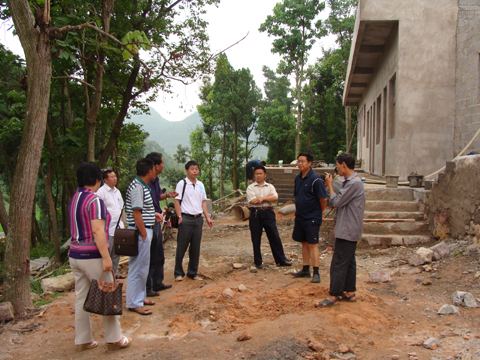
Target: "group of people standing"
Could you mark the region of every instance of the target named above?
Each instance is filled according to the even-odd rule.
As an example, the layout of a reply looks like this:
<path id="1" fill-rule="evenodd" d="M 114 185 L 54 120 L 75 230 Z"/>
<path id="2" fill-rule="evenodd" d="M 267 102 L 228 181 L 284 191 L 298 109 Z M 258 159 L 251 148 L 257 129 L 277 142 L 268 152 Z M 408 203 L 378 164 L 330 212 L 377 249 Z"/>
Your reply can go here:
<path id="1" fill-rule="evenodd" d="M 355 256 L 356 246 L 362 237 L 365 202 L 364 186 L 354 169 L 355 165 L 355 157 L 348 153 L 341 153 L 336 160 L 336 170 L 338 177 L 334 178 L 332 174 L 327 174 L 323 180 L 312 168 L 313 156 L 308 153 L 300 153 L 297 159 L 297 165 L 300 172 L 295 178 L 294 188 L 295 202 L 295 220 L 292 239 L 302 244 L 302 270 L 292 273 L 293 278 L 311 278 L 311 283 L 320 283 L 319 264 L 319 234 L 323 213 L 327 205 L 327 198 L 330 206 L 337 209 L 337 215 L 335 229 L 335 248 L 330 269 L 330 284 L 329 297 L 315 304 L 316 308 L 335 306 L 339 301 L 343 300 L 352 302 L 356 301 L 356 267 Z M 247 200 L 250 211 L 249 222 L 254 255 L 254 264 L 260 270 L 263 266 L 260 248 L 262 231 L 264 228 L 277 266 L 291 266 L 291 262 L 286 259 L 281 241 L 276 225 L 273 203 L 278 200 L 278 195 L 273 185 L 266 182 L 266 168 L 260 163 L 253 170 L 253 176 L 255 180 L 247 189 Z M 339 187 L 339 177 L 343 176 L 344 180 Z M 310 271 L 310 263 L 313 268 L 313 275 Z"/>
<path id="2" fill-rule="evenodd" d="M 178 183 L 175 191 L 165 193 L 160 189 L 158 176 L 162 173 L 164 166 L 162 154 L 154 152 L 136 162 L 136 176 L 127 189 L 125 203 L 117 186 L 117 175 L 111 170 L 101 171 L 95 163 L 83 162 L 77 169 L 77 178 L 78 188 L 69 205 L 70 228 L 72 237 L 69 259 L 75 282 L 76 301 L 75 306 L 75 343 L 78 351 L 95 348 L 99 345 L 93 339 L 89 312 L 84 312 L 83 307 L 92 279 L 97 279 L 101 276 L 107 281 L 113 281 L 112 277 L 124 279 L 124 275 L 118 272 L 119 257 L 114 250 L 114 234 L 116 228 L 125 228 L 121 217 L 125 209 L 127 227 L 139 231 L 138 256 L 130 256 L 126 300 L 126 306 L 130 311 L 143 315 L 149 315 L 153 313 L 145 306 L 154 305 L 155 301 L 147 298 L 159 296 L 160 291 L 168 289 L 173 285 L 163 284 L 165 260 L 161 227 L 163 216 L 159 201 L 172 197 L 179 221 L 175 270 L 175 280 L 180 281 L 184 279 L 183 260 L 186 250 L 190 248 L 187 276 L 194 280 L 203 280 L 197 275 L 202 234 L 203 214 L 209 226 L 214 226 L 207 212 L 205 187 L 197 177 L 199 173 L 199 164 L 191 160 L 185 165 L 186 177 Z M 128 347 L 133 339 L 123 336 L 118 316 L 104 316 L 105 337 L 108 349 L 118 349 Z M 100 186 L 103 178 L 104 185 Z"/>
<path id="3" fill-rule="evenodd" d="M 114 250 L 114 234 L 116 228 L 123 228 L 122 215 L 125 209 L 127 227 L 139 231 L 138 256 L 130 256 L 126 300 L 126 307 L 131 311 L 141 315 L 153 314 L 147 307 L 156 303 L 148 297 L 156 297 L 162 291 L 173 287 L 163 283 L 165 260 L 161 227 L 163 216 L 159 201 L 172 197 L 178 221 L 178 231 L 174 275 L 175 281 L 181 281 L 186 277 L 199 281 L 203 280 L 198 273 L 201 240 L 204 217 L 210 228 L 214 225 L 207 211 L 205 186 L 197 177 L 199 173 L 199 164 L 191 160 L 185 165 L 186 177 L 178 182 L 175 191 L 165 193 L 160 189 L 158 176 L 162 173 L 164 166 L 162 154 L 153 152 L 136 163 L 136 176 L 127 189 L 125 203 L 117 187 L 117 175 L 111 170 L 102 172 L 95 163 L 83 162 L 77 169 L 78 188 L 69 205 L 70 228 L 72 237 L 69 259 L 75 282 L 75 343 L 78 351 L 95 348 L 98 344 L 93 339 L 89 312 L 84 312 L 83 307 L 92 279 L 98 279 L 101 273 L 106 281 L 126 278 L 118 270 L 119 257 Z M 292 238 L 302 244 L 302 270 L 291 274 L 298 278 L 311 278 L 312 283 L 319 283 L 319 231 L 322 221 L 322 215 L 327 203 L 327 188 L 331 205 L 339 210 L 335 232 L 335 247 L 330 270 L 330 296 L 314 306 L 325 307 L 336 305 L 339 300 L 355 301 L 356 281 L 355 251 L 357 242 L 361 239 L 365 201 L 363 184 L 354 170 L 355 158 L 349 153 L 340 154 L 336 159 L 338 174 L 345 179 L 340 190 L 334 191 L 332 174 L 327 174 L 324 180 L 312 170 L 313 155 L 303 152 L 296 159 L 300 172 L 295 179 L 295 222 Z M 292 266 L 291 262 L 286 258 L 276 224 L 273 204 L 278 201 L 278 195 L 273 185 L 266 182 L 267 172 L 264 163 L 250 164 L 252 182 L 247 189 L 247 200 L 250 211 L 249 221 L 255 266 L 262 270 L 261 237 L 264 229 L 267 235 L 275 262 L 279 266 Z M 122 334 L 119 316 L 104 316 L 105 338 L 108 349 L 120 349 L 130 346 L 132 339 Z M 189 262 L 186 274 L 183 268 L 183 259 L 188 248 Z M 313 275 L 309 272 L 312 264 Z"/>

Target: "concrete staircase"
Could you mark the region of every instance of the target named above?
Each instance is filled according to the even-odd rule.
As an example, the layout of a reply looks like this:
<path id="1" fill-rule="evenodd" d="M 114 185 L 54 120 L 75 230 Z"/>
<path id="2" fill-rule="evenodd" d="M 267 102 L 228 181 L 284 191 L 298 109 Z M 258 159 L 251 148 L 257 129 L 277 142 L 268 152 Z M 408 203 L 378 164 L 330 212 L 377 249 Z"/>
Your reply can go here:
<path id="1" fill-rule="evenodd" d="M 415 192 L 419 190 L 408 188 L 365 188 L 366 200 L 365 219 L 376 219 L 381 221 L 375 222 L 364 222 L 363 228 L 362 245 L 379 246 L 388 246 L 415 245 L 424 243 L 428 243 L 434 240 L 430 234 L 428 222 L 423 218 L 422 203 L 417 200 L 418 196 Z M 407 220 L 398 222 L 394 220 Z"/>

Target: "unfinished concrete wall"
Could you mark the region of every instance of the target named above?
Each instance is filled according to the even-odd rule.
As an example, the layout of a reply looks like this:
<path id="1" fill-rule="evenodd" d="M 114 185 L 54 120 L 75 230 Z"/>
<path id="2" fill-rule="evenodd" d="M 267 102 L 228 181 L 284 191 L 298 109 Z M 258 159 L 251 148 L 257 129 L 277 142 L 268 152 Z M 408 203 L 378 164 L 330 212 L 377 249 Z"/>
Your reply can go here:
<path id="1" fill-rule="evenodd" d="M 434 186 L 427 202 L 427 216 L 430 223 L 432 235 L 440 239 L 453 238 L 467 238 L 472 241 L 478 243 L 480 239 L 480 155 L 474 155 L 472 156 L 462 156 L 455 163 L 455 169 L 452 171 L 448 171 L 444 178 Z"/>
<path id="2" fill-rule="evenodd" d="M 365 126 L 363 126 L 360 152 L 366 171 L 379 175 L 383 173 L 400 175 L 400 180 L 406 180 L 408 175 L 416 169 L 421 175 L 429 175 L 440 168 L 453 158 L 454 152 L 455 90 L 456 40 L 458 0 L 360 0 L 357 16 L 356 31 L 361 27 L 361 23 L 372 23 L 380 21 L 398 21 L 398 25 L 385 45 L 385 52 L 380 60 L 373 65 L 374 73 L 358 105 L 363 111 Z M 394 88 L 394 130 L 384 132 L 382 128 L 372 126 L 372 112 L 381 116 L 381 124 L 384 125 L 384 111 L 374 110 L 379 98 L 382 108 L 390 96 L 390 80 Z M 383 141 L 372 143 L 372 138 L 376 138 L 379 131 Z M 363 128 L 367 134 L 363 139 Z M 389 107 L 385 115 L 389 117 Z M 386 120 L 387 128 L 390 120 Z M 370 109 L 370 124 L 368 113 Z M 351 54 L 351 61 L 355 57 Z M 360 38 L 355 37 L 354 42 Z"/>
<path id="3" fill-rule="evenodd" d="M 469 143 L 480 127 L 480 45 L 480 0 L 459 0 L 459 4 L 457 28 L 457 46 L 456 57 L 457 61 L 456 76 L 456 107 L 455 128 L 454 147 L 455 157 Z M 480 151 L 480 137 L 473 143 L 466 152 L 475 151 Z"/>

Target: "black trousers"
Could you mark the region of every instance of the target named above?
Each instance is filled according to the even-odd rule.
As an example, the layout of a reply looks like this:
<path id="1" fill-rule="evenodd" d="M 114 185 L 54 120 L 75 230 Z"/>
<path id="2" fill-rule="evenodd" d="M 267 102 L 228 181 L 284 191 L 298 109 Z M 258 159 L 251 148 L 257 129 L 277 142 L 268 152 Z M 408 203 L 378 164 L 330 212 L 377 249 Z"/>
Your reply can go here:
<path id="1" fill-rule="evenodd" d="M 339 296 L 346 292 L 352 292 L 356 291 L 356 265 L 355 254 L 357 242 L 340 239 L 337 238 L 335 244 L 335 248 L 331 263 L 330 272 L 330 287 L 329 296 Z"/>
<path id="2" fill-rule="evenodd" d="M 157 289 L 163 284 L 164 276 L 164 266 L 165 260 L 163 243 L 163 239 L 160 222 L 156 222 L 153 231 L 153 235 L 151 243 L 150 254 L 150 261 L 149 272 L 147 277 L 147 281 L 146 288 L 147 292 Z"/>
<path id="3" fill-rule="evenodd" d="M 265 210 L 253 210 L 250 212 L 249 223 L 254 255 L 254 262 L 256 266 L 262 265 L 261 243 L 262 231 L 264 228 L 267 235 L 275 262 L 277 264 L 287 261 L 284 252 L 283 246 L 276 225 L 275 212 L 270 209 Z"/>
<path id="4" fill-rule="evenodd" d="M 174 275 L 175 277 L 182 276 L 186 276 L 182 266 L 184 256 L 188 247 L 189 253 L 189 261 L 187 271 L 187 276 L 194 278 L 196 276 L 198 271 L 203 223 L 203 217 L 194 218 L 184 215 L 181 223 L 178 228 L 176 253 Z"/>

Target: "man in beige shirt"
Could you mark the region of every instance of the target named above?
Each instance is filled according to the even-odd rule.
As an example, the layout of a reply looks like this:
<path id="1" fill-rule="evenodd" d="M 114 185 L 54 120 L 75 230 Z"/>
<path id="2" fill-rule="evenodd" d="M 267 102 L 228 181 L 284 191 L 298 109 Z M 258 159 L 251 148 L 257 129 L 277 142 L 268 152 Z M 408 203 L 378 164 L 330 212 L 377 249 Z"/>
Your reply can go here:
<path id="1" fill-rule="evenodd" d="M 278 201 L 278 195 L 273 185 L 269 184 L 265 182 L 266 176 L 266 170 L 264 166 L 257 166 L 254 171 L 255 182 L 248 186 L 247 191 L 247 200 L 250 211 L 249 224 L 250 229 L 254 255 L 254 264 L 259 269 L 263 268 L 261 249 L 261 238 L 263 229 L 265 229 L 270 245 L 275 262 L 279 266 L 291 266 L 291 262 L 286 259 L 282 243 L 276 225 L 275 213 L 273 210 L 273 203 Z"/>

